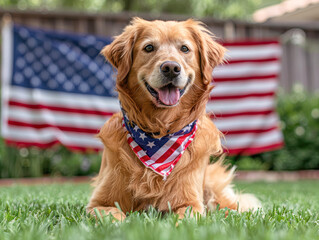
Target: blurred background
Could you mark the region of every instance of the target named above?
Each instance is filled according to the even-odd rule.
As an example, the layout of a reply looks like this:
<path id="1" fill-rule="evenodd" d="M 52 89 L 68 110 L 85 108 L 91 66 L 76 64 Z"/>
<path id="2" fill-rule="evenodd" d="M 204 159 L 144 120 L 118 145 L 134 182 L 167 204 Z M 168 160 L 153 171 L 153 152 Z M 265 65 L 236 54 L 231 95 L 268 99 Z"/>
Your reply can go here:
<path id="1" fill-rule="evenodd" d="M 171 20 L 183 20 L 189 18 L 195 18 L 204 22 L 220 41 L 231 42 L 239 42 L 251 40 L 260 41 L 276 40 L 280 42 L 282 51 L 279 84 L 276 99 L 276 107 L 280 120 L 279 125 L 284 137 L 285 144 L 281 149 L 254 154 L 236 154 L 229 157 L 230 162 L 237 165 L 240 170 L 294 170 L 319 169 L 319 38 L 319 0 L 313 0 L 213 0 L 164 0 L 160 1 L 152 0 L 141 1 L 133 0 L 94 0 L 90 1 L 76 0 L 43 1 L 39 0 L 0 0 L 0 17 L 9 17 L 14 23 L 29 27 L 70 33 L 89 34 L 108 38 L 120 34 L 132 17 L 137 16 L 150 20 L 156 19 Z M 71 151 L 61 145 L 57 144 L 49 148 L 27 147 L 16 147 L 6 145 L 4 139 L 0 138 L 0 178 L 55 176 L 81 176 L 93 175 L 98 172 L 100 164 L 100 153 L 95 151 Z M 1 58 L 2 64 L 7 59 Z"/>

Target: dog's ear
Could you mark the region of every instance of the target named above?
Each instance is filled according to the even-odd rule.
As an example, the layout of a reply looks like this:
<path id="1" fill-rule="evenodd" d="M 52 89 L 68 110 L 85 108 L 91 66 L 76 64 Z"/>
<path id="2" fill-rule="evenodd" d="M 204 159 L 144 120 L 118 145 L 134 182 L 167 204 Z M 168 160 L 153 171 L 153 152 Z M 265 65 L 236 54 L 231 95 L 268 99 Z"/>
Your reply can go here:
<path id="1" fill-rule="evenodd" d="M 195 41 L 197 45 L 199 51 L 201 70 L 204 84 L 209 84 L 212 79 L 212 72 L 215 66 L 224 62 L 224 54 L 226 50 L 223 46 L 216 42 L 212 33 L 207 29 L 203 25 L 203 23 L 196 21 L 190 19 L 186 21 L 187 26 L 192 34 Z"/>
<path id="2" fill-rule="evenodd" d="M 137 26 L 138 18 L 136 18 L 124 29 L 123 33 L 115 37 L 114 41 L 110 44 L 106 46 L 102 49 L 101 54 L 104 55 L 107 60 L 118 70 L 117 79 L 118 84 L 123 84 L 131 68 L 133 57 L 133 48 L 138 35 Z"/>

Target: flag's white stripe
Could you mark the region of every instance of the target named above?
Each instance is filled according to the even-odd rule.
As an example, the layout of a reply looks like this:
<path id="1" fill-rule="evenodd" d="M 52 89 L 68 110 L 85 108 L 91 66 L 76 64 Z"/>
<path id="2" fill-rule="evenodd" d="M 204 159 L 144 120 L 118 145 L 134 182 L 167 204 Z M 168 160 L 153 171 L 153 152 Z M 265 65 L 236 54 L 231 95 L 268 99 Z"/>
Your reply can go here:
<path id="1" fill-rule="evenodd" d="M 161 172 L 164 176 L 168 174 L 167 173 L 173 168 L 171 167 L 175 168 L 171 165 L 169 166 L 165 169 L 164 168 Z"/>
<path id="2" fill-rule="evenodd" d="M 147 161 L 146 160 L 145 164 L 150 165 L 154 163 L 156 161 L 152 159 L 151 159 Z"/>
<path id="3" fill-rule="evenodd" d="M 281 48 L 279 44 L 266 44 L 268 45 L 250 46 L 227 46 L 226 59 L 233 60 L 243 60 L 258 59 L 262 59 L 281 56 Z"/>
<path id="4" fill-rule="evenodd" d="M 33 142 L 44 143 L 48 143 L 55 140 L 59 140 L 62 144 L 69 145 L 85 147 L 97 147 L 102 149 L 103 145 L 99 139 L 95 138 L 95 134 L 77 133 L 73 133 L 61 131 L 55 128 L 37 129 L 26 127 L 15 127 L 13 128 L 9 127 L 4 137 L 14 141 Z"/>
<path id="5" fill-rule="evenodd" d="M 215 68 L 214 72 L 213 73 L 213 77 L 218 78 L 236 77 L 255 76 L 269 75 L 274 74 L 278 74 L 280 71 L 280 65 L 277 60 L 272 62 L 254 63 L 241 63 L 234 65 L 223 65 Z"/>
<path id="6" fill-rule="evenodd" d="M 277 89 L 278 81 L 275 79 L 270 79 L 266 81 L 262 80 L 242 81 L 220 82 L 215 83 L 216 87 L 212 90 L 211 95 L 214 96 L 229 96 L 243 94 L 254 93 L 273 92 Z"/>
<path id="7" fill-rule="evenodd" d="M 231 149 L 242 148 L 250 148 L 266 146 L 281 142 L 283 141 L 283 138 L 281 132 L 277 129 L 274 130 L 269 132 L 258 134 L 242 134 L 238 136 L 233 136 L 228 138 L 227 135 L 225 142 L 223 139 L 223 143 L 227 148 Z"/>
<path id="8" fill-rule="evenodd" d="M 7 121 L 9 110 L 7 103 L 9 98 L 9 89 L 10 81 L 12 76 L 13 50 L 13 23 L 8 21 L 4 21 L 4 24 L 2 28 L 2 66 L 1 64 L 2 70 L 1 68 L 2 73 L 1 78 L 2 76 L 1 83 L 2 81 L 1 91 L 2 89 L 1 96 L 2 100 L 1 107 L 1 131 L 2 135 L 5 135 L 8 127 L 7 122 Z"/>
<path id="9" fill-rule="evenodd" d="M 227 133 L 227 131 L 242 130 L 264 129 L 270 128 L 275 126 L 277 125 L 279 120 L 277 115 L 278 114 L 274 113 L 273 114 L 262 116 L 264 115 L 258 116 L 241 116 L 229 118 L 218 118 L 213 120 L 213 121 L 219 130 Z M 258 133 L 259 134 L 254 134 L 256 135 L 260 134 Z"/>
<path id="10" fill-rule="evenodd" d="M 107 112 L 116 112 L 120 111 L 119 102 L 117 98 L 109 97 L 104 97 L 89 95 L 59 92 L 55 92 L 46 90 L 38 89 L 30 89 L 17 86 L 11 86 L 9 92 L 10 99 L 30 104 L 36 104 L 36 103 L 45 105 L 74 108 L 78 109 L 82 109 L 97 110 Z"/>
<path id="11" fill-rule="evenodd" d="M 135 153 L 137 154 L 139 158 L 141 158 L 147 155 L 146 154 L 143 150 L 141 150 Z"/>
<path id="12" fill-rule="evenodd" d="M 145 164 L 150 165 L 154 163 L 156 161 L 151 159 L 147 161 L 145 161 Z"/>
<path id="13" fill-rule="evenodd" d="M 33 110 L 16 107 L 11 106 L 7 117 L 11 120 L 19 121 L 36 124 L 43 124 L 45 123 L 57 126 L 83 127 L 84 128 L 100 129 L 104 124 L 107 118 L 102 116 L 89 115 L 74 113 L 68 113 L 64 112 L 62 113 L 58 112 L 54 112 L 46 109 L 37 110 Z"/>
<path id="14" fill-rule="evenodd" d="M 188 136 L 176 150 L 167 158 L 166 159 L 166 160 L 161 163 L 156 164 L 156 163 L 152 165 L 155 169 L 162 165 L 173 161 L 183 150 L 185 146 L 185 145 L 189 140 L 192 135 Z"/>
<path id="15" fill-rule="evenodd" d="M 130 144 L 132 148 L 134 148 L 138 146 L 138 144 L 132 139 L 133 140 Z M 132 138 L 131 136 L 130 138 Z"/>
<path id="16" fill-rule="evenodd" d="M 234 100 L 225 100 L 213 101 L 209 101 L 206 108 L 207 112 L 212 112 L 216 114 L 229 113 L 236 113 L 246 111 L 257 111 L 270 110 L 274 109 L 275 101 L 274 103 L 274 99 L 271 95 L 266 97 L 251 97 L 242 99 Z"/>

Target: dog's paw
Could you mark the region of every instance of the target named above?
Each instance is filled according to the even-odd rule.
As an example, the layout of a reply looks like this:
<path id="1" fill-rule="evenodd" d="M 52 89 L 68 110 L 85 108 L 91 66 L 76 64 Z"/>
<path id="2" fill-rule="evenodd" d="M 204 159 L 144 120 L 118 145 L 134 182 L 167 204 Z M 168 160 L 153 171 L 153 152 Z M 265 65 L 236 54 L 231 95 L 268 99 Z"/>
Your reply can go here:
<path id="1" fill-rule="evenodd" d="M 96 212 L 99 211 L 97 212 L 101 215 L 99 216 L 107 215 L 111 215 L 113 216 L 115 220 L 122 222 L 126 217 L 126 215 L 120 210 L 114 207 L 97 207 L 95 208 L 90 209 L 86 212 L 89 214 L 93 216 L 97 219 L 98 217 Z"/>

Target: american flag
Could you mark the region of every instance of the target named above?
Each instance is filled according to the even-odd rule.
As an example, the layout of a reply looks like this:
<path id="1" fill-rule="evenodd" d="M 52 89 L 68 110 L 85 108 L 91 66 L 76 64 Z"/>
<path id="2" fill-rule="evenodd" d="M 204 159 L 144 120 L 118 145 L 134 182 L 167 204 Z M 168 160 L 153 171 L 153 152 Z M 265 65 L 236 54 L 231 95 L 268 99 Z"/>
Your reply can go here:
<path id="1" fill-rule="evenodd" d="M 225 134 L 224 146 L 230 155 L 250 155 L 281 148 L 283 145 L 283 138 L 282 133 L 279 127 L 279 119 L 275 109 L 276 106 L 275 97 L 280 71 L 280 64 L 281 48 L 278 41 L 247 41 L 245 42 L 232 42 L 223 44 L 228 50 L 226 64 L 218 67 L 214 70 L 213 77 L 216 87 L 212 92 L 210 100 L 207 106 L 208 112 L 213 112 L 212 118 L 218 129 Z"/>
<path id="2" fill-rule="evenodd" d="M 108 118 L 115 112 L 121 111 L 114 89 L 115 84 L 114 70 L 98 52 L 112 40 L 91 35 L 80 35 L 35 29 L 10 24 L 6 24 L 2 30 L 2 83 L 1 130 L 3 138 L 9 144 L 21 147 L 37 146 L 43 148 L 47 148 L 59 143 L 72 150 L 89 151 L 98 151 L 103 149 L 103 145 L 95 136 Z M 228 64 L 218 67 L 214 73 L 215 88 L 207 107 L 208 112 L 214 111 L 213 120 L 222 132 L 226 134 L 225 146 L 230 154 L 252 154 L 279 148 L 283 143 L 282 136 L 278 126 L 278 118 L 274 109 L 275 105 L 274 95 L 277 85 L 277 79 L 280 68 L 279 60 L 280 54 L 280 45 L 276 42 L 250 42 L 248 43 L 227 43 L 223 44 L 229 49 L 229 57 Z"/>

